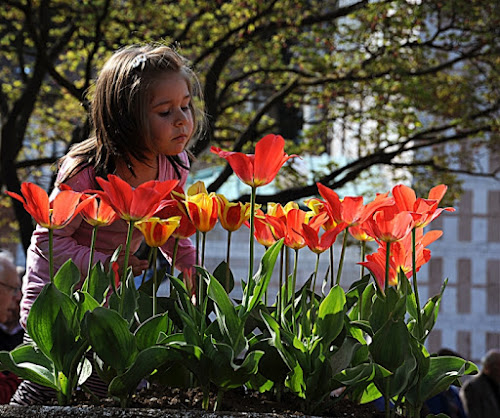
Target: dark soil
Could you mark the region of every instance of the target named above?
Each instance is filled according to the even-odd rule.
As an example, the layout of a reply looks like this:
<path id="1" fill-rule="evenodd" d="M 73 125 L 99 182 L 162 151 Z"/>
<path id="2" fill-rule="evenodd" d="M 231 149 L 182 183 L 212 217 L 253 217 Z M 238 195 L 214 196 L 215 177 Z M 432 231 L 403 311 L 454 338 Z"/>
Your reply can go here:
<path id="1" fill-rule="evenodd" d="M 254 392 L 238 389 L 225 392 L 221 410 L 226 412 L 239 412 L 272 413 L 282 417 L 295 416 L 311 416 L 304 413 L 298 398 L 290 394 L 283 395 L 279 403 L 271 394 Z M 129 404 L 129 408 L 145 408 L 179 410 L 185 411 L 194 409 L 202 410 L 202 402 L 203 396 L 200 389 L 190 389 L 168 388 L 152 385 L 151 387 L 142 389 L 133 395 Z M 314 416 L 319 416 L 339 418 L 369 418 L 382 417 L 383 415 L 377 412 L 372 405 L 358 405 L 346 399 L 337 398 L 327 410 L 314 412 Z M 75 406 L 90 405 L 108 407 L 116 407 L 120 404 L 117 400 L 109 398 L 102 399 L 98 402 L 87 394 L 79 391 L 73 402 Z M 210 411 L 214 407 L 216 398 L 215 393 L 210 396 Z"/>

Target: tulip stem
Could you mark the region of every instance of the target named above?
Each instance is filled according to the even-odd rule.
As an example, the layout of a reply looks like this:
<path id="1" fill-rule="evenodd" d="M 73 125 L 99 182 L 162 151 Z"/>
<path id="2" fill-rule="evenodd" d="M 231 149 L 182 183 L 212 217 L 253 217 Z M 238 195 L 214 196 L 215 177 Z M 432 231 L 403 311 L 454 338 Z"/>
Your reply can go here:
<path id="1" fill-rule="evenodd" d="M 171 275 L 175 277 L 175 265 L 179 243 L 180 238 L 175 238 L 175 240 L 172 258 L 171 265 Z M 171 281 L 170 282 L 170 297 L 174 297 L 176 293 L 173 285 Z"/>
<path id="2" fill-rule="evenodd" d="M 251 197 L 250 220 L 250 235 L 249 250 L 250 254 L 249 271 L 248 281 L 247 286 L 250 285 L 250 281 L 251 281 L 253 277 L 254 257 L 254 235 L 255 225 L 254 221 L 255 215 L 255 210 L 256 190 L 256 186 L 252 186 Z"/>
<path id="3" fill-rule="evenodd" d="M 87 291 L 88 289 L 91 272 L 93 263 L 95 248 L 96 239 L 98 226 L 96 225 L 95 225 L 92 230 L 91 244 L 90 249 L 89 261 L 87 279 L 84 283 L 83 288 L 82 286 L 82 291 Z"/>
<path id="4" fill-rule="evenodd" d="M 204 294 L 204 282 L 202 277 L 200 275 L 199 284 L 199 306 L 203 306 Z M 205 250 L 206 240 L 206 232 L 202 232 L 202 236 L 201 245 L 202 245 L 201 252 L 201 266 L 204 267 Z"/>
<path id="5" fill-rule="evenodd" d="M 49 231 L 49 274 L 51 282 L 52 284 L 54 281 L 54 271 L 53 250 L 53 229 L 49 228 L 48 233 Z"/>
<path id="6" fill-rule="evenodd" d="M 135 221 L 130 220 L 129 222 L 126 245 L 124 258 L 122 278 L 122 282 L 120 286 L 120 314 L 123 314 L 124 304 L 124 286 L 126 281 L 127 275 L 129 255 L 130 253 L 131 240 L 133 233 Z"/>
<path id="7" fill-rule="evenodd" d="M 389 278 L 390 258 L 390 249 L 391 243 L 389 240 L 386 244 L 386 262 L 385 277 L 384 292 L 387 297 L 387 293 L 389 286 Z"/>
<path id="8" fill-rule="evenodd" d="M 422 322 L 420 304 L 418 289 L 417 279 L 416 264 L 416 228 L 412 228 L 412 262 L 413 282 L 414 290 L 417 312 L 417 321 L 419 333 L 421 339 L 423 337 L 422 326 Z"/>
<path id="9" fill-rule="evenodd" d="M 151 264 L 153 268 L 153 283 L 152 304 L 152 315 L 155 316 L 157 312 L 157 295 L 158 287 L 157 266 L 157 252 L 158 248 L 153 246 L 152 251 L 152 262 Z"/>
<path id="10" fill-rule="evenodd" d="M 346 248 L 347 244 L 347 233 L 348 229 L 346 228 L 344 231 L 343 241 L 340 259 L 339 263 L 339 267 L 337 272 L 336 285 L 339 285 L 342 273 L 343 266 L 345 255 Z"/>
<path id="11" fill-rule="evenodd" d="M 317 253 L 316 263 L 315 266 L 314 275 L 311 292 L 310 309 L 312 311 L 315 299 L 315 290 L 316 286 L 317 276 L 319 265 L 320 253 Z"/>
<path id="12" fill-rule="evenodd" d="M 283 276 L 284 251 L 284 247 L 283 245 L 280 251 L 280 264 L 279 281 L 277 297 L 277 305 L 276 307 L 277 311 L 276 316 L 276 320 L 280 323 L 281 323 L 282 301 Z"/>
<path id="13" fill-rule="evenodd" d="M 232 231 L 228 231 L 227 245 L 226 262 L 225 289 L 228 294 L 229 294 L 230 290 L 230 253 L 231 243 Z"/>
<path id="14" fill-rule="evenodd" d="M 363 299 L 363 292 L 359 292 L 358 307 L 358 319 L 360 320 L 362 319 Z M 365 262 L 366 246 L 366 241 L 362 241 L 361 244 L 361 262 Z M 364 265 L 361 265 L 360 276 L 360 280 L 362 280 L 364 276 Z"/>
<path id="15" fill-rule="evenodd" d="M 148 267 L 150 267 L 152 266 L 151 261 L 152 259 L 153 247 L 150 247 L 150 250 L 148 256 Z M 144 271 L 142 275 L 141 282 L 141 286 L 144 284 L 147 272 L 148 272 L 149 268 L 145 270 Z"/>
<path id="16" fill-rule="evenodd" d="M 366 241 L 362 241 L 361 244 L 361 262 L 363 262 L 365 261 L 366 249 Z M 361 265 L 360 274 L 360 280 L 363 279 L 364 275 L 365 267 L 364 265 Z"/>
<path id="17" fill-rule="evenodd" d="M 331 280 L 330 287 L 333 288 L 334 284 L 334 252 L 333 245 L 332 245 L 329 250 L 330 260 L 330 274 Z"/>
<path id="18" fill-rule="evenodd" d="M 292 307 L 292 325 L 294 333 L 296 331 L 295 316 L 295 297 L 296 281 L 298 262 L 298 249 L 295 249 L 294 260 L 294 267 L 292 279 L 292 295 L 291 299 Z"/>

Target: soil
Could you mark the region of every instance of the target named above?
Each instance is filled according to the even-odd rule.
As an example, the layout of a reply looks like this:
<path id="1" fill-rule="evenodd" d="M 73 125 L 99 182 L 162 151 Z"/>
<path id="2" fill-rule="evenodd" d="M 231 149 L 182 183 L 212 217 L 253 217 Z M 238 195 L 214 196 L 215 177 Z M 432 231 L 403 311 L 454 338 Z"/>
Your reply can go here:
<path id="1" fill-rule="evenodd" d="M 300 399 L 290 394 L 285 394 L 279 402 L 269 393 L 261 393 L 237 389 L 225 392 L 221 410 L 227 412 L 271 413 L 277 417 L 300 417 L 311 416 L 304 413 L 301 408 Z M 202 410 L 202 400 L 203 396 L 201 390 L 196 388 L 191 389 L 168 388 L 152 385 L 148 388 L 144 388 L 132 396 L 129 406 L 131 408 L 144 408 L 178 410 Z M 374 418 L 384 417 L 371 405 L 358 405 L 346 399 L 337 398 L 327 410 L 313 414 L 317 416 L 339 418 Z M 102 399 L 98 402 L 87 394 L 79 391 L 73 401 L 74 406 L 83 406 L 87 405 L 107 407 L 116 407 L 120 405 L 117 400 L 109 398 Z M 210 397 L 210 411 L 212 411 L 215 403 L 216 397 L 214 392 Z"/>

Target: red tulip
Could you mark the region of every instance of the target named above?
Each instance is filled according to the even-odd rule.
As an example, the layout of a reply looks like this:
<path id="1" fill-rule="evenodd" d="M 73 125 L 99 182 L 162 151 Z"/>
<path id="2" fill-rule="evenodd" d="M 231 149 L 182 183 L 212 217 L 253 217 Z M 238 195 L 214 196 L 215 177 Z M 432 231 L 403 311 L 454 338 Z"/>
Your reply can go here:
<path id="1" fill-rule="evenodd" d="M 63 228 L 72 221 L 77 214 L 90 203 L 92 199 L 85 199 L 81 202 L 82 193 L 73 191 L 67 186 L 62 186 L 61 190 L 51 202 L 46 191 L 35 184 L 27 182 L 21 185 L 21 190 L 22 196 L 16 193 L 8 191 L 6 193 L 13 198 L 21 202 L 26 210 L 40 226 L 50 229 L 59 229 Z"/>
<path id="2" fill-rule="evenodd" d="M 309 222 L 306 221 L 310 213 L 308 213 L 300 209 L 293 208 L 288 211 L 285 216 L 278 217 L 267 215 L 265 220 L 273 227 L 275 237 L 278 239 L 284 238 L 284 245 L 297 251 L 306 245 L 306 241 L 303 235 L 303 225 L 308 224 L 313 228 L 318 229 L 326 219 L 326 217 L 321 215 L 310 218 Z"/>
<path id="3" fill-rule="evenodd" d="M 337 224 L 344 222 L 349 226 L 356 226 L 367 219 L 376 211 L 385 206 L 393 205 L 393 199 L 388 197 L 388 193 L 382 194 L 378 194 L 373 201 L 365 205 L 363 203 L 363 197 L 352 197 L 348 196 L 341 200 L 337 194 L 331 189 L 317 182 L 318 191 L 325 200 L 325 204 L 329 214 Z"/>
<path id="4" fill-rule="evenodd" d="M 396 206 L 387 206 L 374 213 L 373 217 L 364 222 L 363 227 L 369 235 L 380 241 L 387 242 L 394 242 L 402 239 L 410 233 L 413 228 L 415 223 L 413 217 L 410 212 L 400 212 Z"/>
<path id="5" fill-rule="evenodd" d="M 237 177 L 241 179 L 246 184 L 253 187 L 257 187 L 265 185 L 271 182 L 275 177 L 285 162 L 298 155 L 289 155 L 284 152 L 285 141 L 282 136 L 269 134 L 257 142 L 255 149 L 255 154 L 246 154 L 239 152 L 231 152 L 223 151 L 219 148 L 212 146 L 210 151 L 227 160 Z"/>
<path id="6" fill-rule="evenodd" d="M 402 211 L 408 211 L 412 212 L 415 219 L 415 228 L 421 228 L 426 227 L 429 223 L 440 215 L 444 211 L 454 212 L 456 210 L 452 207 L 442 208 L 437 208 L 447 189 L 447 186 L 443 184 L 431 188 L 428 199 L 416 198 L 416 194 L 412 188 L 402 185 L 395 186 L 392 191 L 397 207 Z"/>
<path id="7" fill-rule="evenodd" d="M 335 228 L 327 230 L 320 236 L 319 235 L 320 228 L 314 228 L 306 224 L 303 224 L 303 229 L 302 234 L 306 242 L 306 244 L 310 250 L 317 254 L 319 254 L 330 248 L 334 243 L 339 233 L 343 231 L 347 226 L 347 224 L 343 223 L 336 226 Z"/>
<path id="8" fill-rule="evenodd" d="M 104 191 L 94 191 L 108 204 L 109 204 L 122 219 L 135 222 L 149 218 L 159 210 L 172 202 L 165 200 L 178 183 L 178 180 L 157 181 L 153 180 L 142 184 L 135 189 L 126 182 L 117 176 L 113 175 L 108 175 L 108 182 L 102 178 L 97 177 L 97 181 Z"/>
<path id="9" fill-rule="evenodd" d="M 111 206 L 102 199 L 97 199 L 94 195 L 93 199 L 90 195 L 84 195 L 90 199 L 91 199 L 91 203 L 82 209 L 80 213 L 84 220 L 92 226 L 95 227 L 107 226 L 111 224 L 116 221 L 119 217 Z"/>

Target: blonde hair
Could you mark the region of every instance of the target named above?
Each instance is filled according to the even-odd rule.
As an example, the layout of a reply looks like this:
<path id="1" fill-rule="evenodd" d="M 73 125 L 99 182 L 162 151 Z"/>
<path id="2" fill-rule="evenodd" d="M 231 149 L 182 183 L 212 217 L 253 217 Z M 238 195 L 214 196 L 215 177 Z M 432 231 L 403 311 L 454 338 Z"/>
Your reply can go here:
<path id="1" fill-rule="evenodd" d="M 91 104 L 91 118 L 96 135 L 73 146 L 65 157 L 61 158 L 60 165 L 68 158 L 72 158 L 68 169 L 58 183 L 63 182 L 88 165 L 93 165 L 96 175 L 103 177 L 114 171 L 116 159 L 122 159 L 131 168 L 131 157 L 143 162 L 147 162 L 146 153 L 154 149 L 148 121 L 148 110 L 152 87 L 157 80 L 166 73 L 172 72 L 181 74 L 185 79 L 192 99 L 189 104 L 193 117 L 194 129 L 191 139 L 200 136 L 204 129 L 205 121 L 204 114 L 199 107 L 203 101 L 200 83 L 196 75 L 191 69 L 185 59 L 172 48 L 160 44 L 131 45 L 116 51 L 105 64 L 97 80 Z M 185 167 L 178 156 L 167 156 L 178 173 L 178 166 Z"/>

